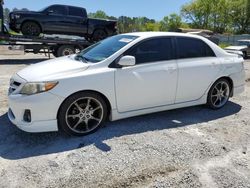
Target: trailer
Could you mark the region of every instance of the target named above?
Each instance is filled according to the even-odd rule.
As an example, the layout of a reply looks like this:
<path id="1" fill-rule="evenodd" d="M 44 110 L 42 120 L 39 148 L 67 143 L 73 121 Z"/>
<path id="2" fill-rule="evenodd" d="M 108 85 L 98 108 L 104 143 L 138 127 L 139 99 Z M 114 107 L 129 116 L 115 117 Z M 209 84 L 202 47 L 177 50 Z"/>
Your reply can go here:
<path id="1" fill-rule="evenodd" d="M 38 37 L 30 36 L 16 35 L 10 34 L 4 24 L 3 9 L 3 4 L 4 4 L 3 0 L 0 0 L 0 45 L 6 45 L 10 46 L 9 49 L 12 49 L 12 46 L 23 46 L 24 52 L 29 53 L 43 53 L 52 54 L 56 57 L 58 57 L 73 54 L 78 52 L 84 49 L 93 44 L 83 38 L 73 38 L 54 36 L 53 35 L 49 36 L 44 36 Z"/>
<path id="2" fill-rule="evenodd" d="M 78 52 L 91 45 L 93 44 L 84 39 L 73 39 L 57 37 L 46 37 L 48 36 L 40 37 L 34 37 L 32 36 L 28 37 L 20 35 L 13 35 L 6 33 L 1 33 L 0 35 L 0 39 L 2 42 L 0 45 L 7 45 L 11 47 L 12 46 L 18 45 L 19 46 L 23 46 L 24 50 L 24 52 L 37 54 L 38 53 L 45 53 L 52 54 L 56 57 L 58 57 L 73 54 Z"/>

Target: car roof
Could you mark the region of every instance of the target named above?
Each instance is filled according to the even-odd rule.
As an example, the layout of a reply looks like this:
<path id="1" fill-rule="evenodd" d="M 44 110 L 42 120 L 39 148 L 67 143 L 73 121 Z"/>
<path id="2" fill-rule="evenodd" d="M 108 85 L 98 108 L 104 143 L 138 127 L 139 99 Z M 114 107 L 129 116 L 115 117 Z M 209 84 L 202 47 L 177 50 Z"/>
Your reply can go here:
<path id="1" fill-rule="evenodd" d="M 127 35 L 136 36 L 144 38 L 154 37 L 169 36 L 173 36 L 186 37 L 190 37 L 200 39 L 204 39 L 204 37 L 198 35 L 187 33 L 170 32 L 135 32 L 131 33 L 125 33 L 121 35 Z"/>
<path id="2" fill-rule="evenodd" d="M 85 9 L 86 8 L 75 6 L 62 4 L 53 4 L 49 6 L 64 6 L 68 7 L 77 8 Z"/>

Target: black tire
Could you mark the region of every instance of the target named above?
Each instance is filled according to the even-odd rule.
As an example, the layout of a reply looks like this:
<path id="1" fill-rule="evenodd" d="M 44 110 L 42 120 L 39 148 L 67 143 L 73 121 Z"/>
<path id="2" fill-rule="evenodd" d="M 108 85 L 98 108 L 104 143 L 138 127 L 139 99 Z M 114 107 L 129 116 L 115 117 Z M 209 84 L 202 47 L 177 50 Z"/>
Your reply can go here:
<path id="1" fill-rule="evenodd" d="M 225 106 L 228 101 L 230 97 L 231 91 L 232 89 L 230 84 L 228 80 L 223 78 L 218 80 L 212 85 L 208 94 L 207 101 L 208 108 L 209 107 L 212 109 L 217 110 Z"/>
<path id="2" fill-rule="evenodd" d="M 92 40 L 96 42 L 104 39 L 108 37 L 108 35 L 104 29 L 98 29 L 96 30 L 95 30 L 92 36 Z"/>
<path id="3" fill-rule="evenodd" d="M 107 117 L 107 105 L 104 100 L 99 94 L 92 92 L 82 92 L 74 94 L 64 101 L 60 108 L 58 115 L 58 125 L 60 130 L 62 130 L 68 134 L 75 136 L 82 136 L 87 135 L 93 133 L 99 129 Z"/>
<path id="4" fill-rule="evenodd" d="M 23 35 L 28 36 L 39 36 L 41 34 L 41 30 L 40 26 L 36 23 L 31 21 L 30 21 L 23 23 L 23 24 L 21 28 L 21 31 Z"/>
<path id="5" fill-rule="evenodd" d="M 246 51 L 243 51 L 243 58 L 246 59 L 248 58 L 247 53 Z"/>
<path id="6" fill-rule="evenodd" d="M 54 53 L 57 53 L 57 57 L 65 56 L 73 54 L 75 54 L 75 48 L 73 46 L 68 45 L 64 45 L 60 46 L 57 50 L 58 51 Z"/>
<path id="7" fill-rule="evenodd" d="M 53 50 L 52 53 L 54 57 L 58 57 L 57 50 Z"/>

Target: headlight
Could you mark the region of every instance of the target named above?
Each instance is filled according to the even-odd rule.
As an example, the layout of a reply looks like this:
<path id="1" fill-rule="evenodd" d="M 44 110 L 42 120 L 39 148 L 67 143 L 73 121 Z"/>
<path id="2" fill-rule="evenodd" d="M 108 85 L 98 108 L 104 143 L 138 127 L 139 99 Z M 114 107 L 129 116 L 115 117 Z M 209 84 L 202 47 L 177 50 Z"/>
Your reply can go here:
<path id="1" fill-rule="evenodd" d="M 22 88 L 20 92 L 20 94 L 29 95 L 35 94 L 48 91 L 54 88 L 58 83 L 59 82 L 43 82 L 41 83 L 26 83 Z"/>

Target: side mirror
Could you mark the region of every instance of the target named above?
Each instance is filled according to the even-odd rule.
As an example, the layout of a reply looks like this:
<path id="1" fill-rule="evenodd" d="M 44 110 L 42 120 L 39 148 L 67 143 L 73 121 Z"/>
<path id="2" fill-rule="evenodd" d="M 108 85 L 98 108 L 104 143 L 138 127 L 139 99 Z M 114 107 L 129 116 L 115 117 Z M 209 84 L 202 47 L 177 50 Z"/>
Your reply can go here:
<path id="1" fill-rule="evenodd" d="M 134 56 L 123 56 L 119 61 L 120 62 L 116 63 L 122 67 L 126 67 L 133 66 L 136 64 L 136 60 Z"/>

